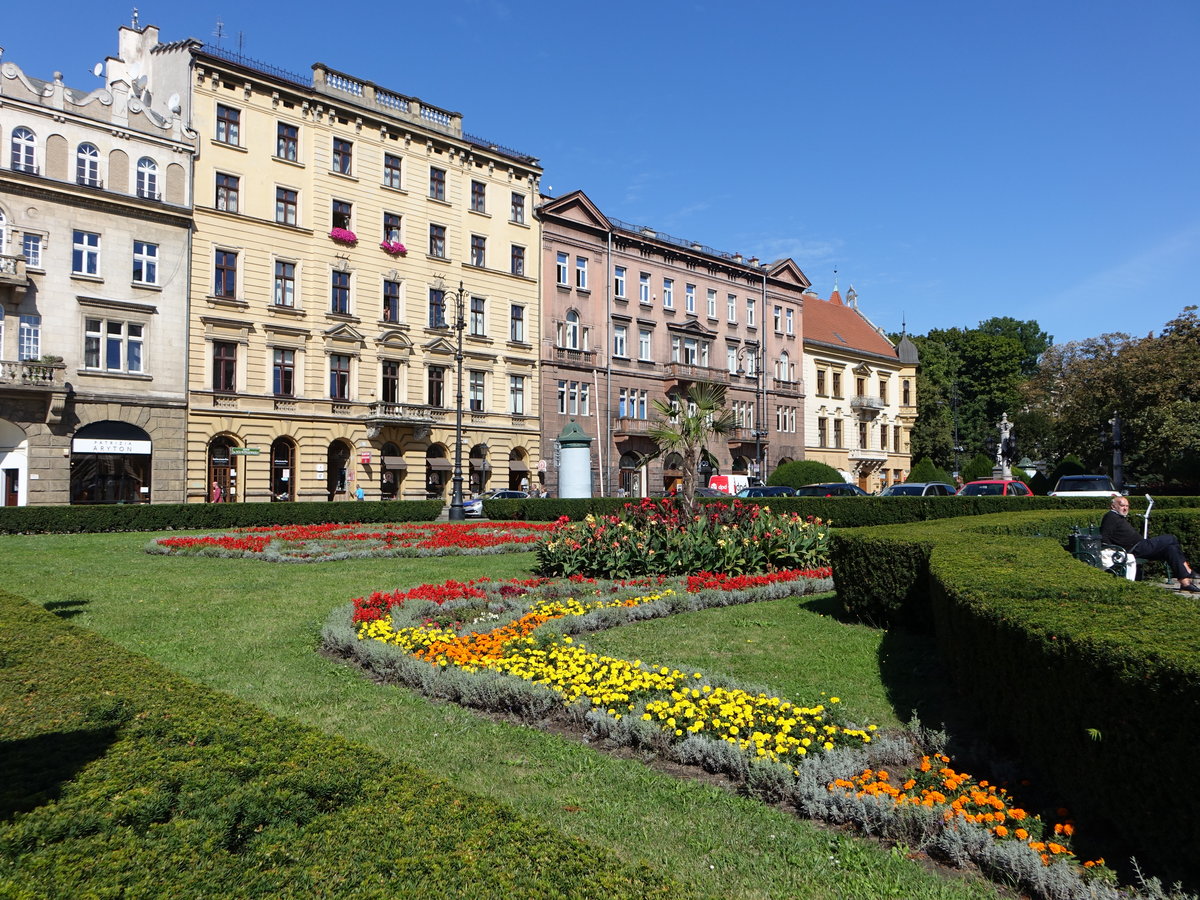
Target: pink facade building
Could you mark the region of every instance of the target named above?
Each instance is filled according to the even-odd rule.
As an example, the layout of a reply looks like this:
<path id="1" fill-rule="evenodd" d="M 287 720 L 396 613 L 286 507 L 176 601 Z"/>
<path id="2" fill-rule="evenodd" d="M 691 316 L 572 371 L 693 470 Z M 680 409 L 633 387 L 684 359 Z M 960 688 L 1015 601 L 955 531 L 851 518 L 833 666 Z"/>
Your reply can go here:
<path id="1" fill-rule="evenodd" d="M 539 473 L 541 486 L 558 495 L 556 437 L 573 421 L 592 438 L 592 495 L 651 496 L 669 491 L 679 479 L 678 461 L 668 456 L 643 465 L 642 458 L 656 447 L 647 434 L 655 418 L 653 400 L 683 395 L 693 383 L 708 382 L 726 386 L 726 405 L 736 413 L 740 426 L 733 435 L 708 448 L 719 461 L 719 468 L 702 470 L 701 485 L 713 474 L 744 474 L 765 480 L 771 469 L 804 455 L 803 302 L 810 281 L 791 259 L 765 263 L 606 217 L 583 192 L 577 191 L 556 199 L 546 198 L 538 211 L 543 230 L 541 377 L 541 417 L 545 471 Z"/>

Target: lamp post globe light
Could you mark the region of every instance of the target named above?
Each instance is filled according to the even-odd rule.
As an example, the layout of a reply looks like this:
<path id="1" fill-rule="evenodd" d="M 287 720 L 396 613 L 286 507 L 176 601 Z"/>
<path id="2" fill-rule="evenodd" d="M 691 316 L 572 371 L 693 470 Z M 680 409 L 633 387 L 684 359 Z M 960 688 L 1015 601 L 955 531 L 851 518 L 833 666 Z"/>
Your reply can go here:
<path id="1" fill-rule="evenodd" d="M 465 289 L 461 280 L 457 290 L 446 290 L 444 278 L 439 274 L 433 279 L 433 288 L 442 294 L 442 317 L 441 327 L 452 327 L 457 331 L 455 356 L 456 364 L 456 399 L 455 448 L 451 503 L 447 518 L 451 521 L 464 521 L 466 517 L 463 502 L 462 448 L 463 436 L 462 418 L 463 414 L 463 333 L 466 327 L 465 314 Z M 445 322 L 446 300 L 453 298 L 455 305 L 455 319 L 452 325 Z"/>

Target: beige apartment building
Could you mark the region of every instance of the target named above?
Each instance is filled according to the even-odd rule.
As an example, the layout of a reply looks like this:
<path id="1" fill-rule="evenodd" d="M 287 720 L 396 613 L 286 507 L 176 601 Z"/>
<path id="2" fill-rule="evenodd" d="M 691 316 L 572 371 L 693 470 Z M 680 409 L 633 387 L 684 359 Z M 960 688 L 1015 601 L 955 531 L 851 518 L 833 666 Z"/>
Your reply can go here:
<path id="1" fill-rule="evenodd" d="M 851 287 L 844 302 L 836 285 L 828 301 L 810 294 L 805 305 L 804 366 L 811 393 L 805 425 L 807 458 L 827 463 L 840 471 L 845 479 L 872 493 L 889 484 L 903 481 L 911 467 L 910 436 L 916 417 L 916 373 L 919 360 L 916 346 L 905 336 L 895 345 L 860 311 L 855 290 Z"/>
<path id="2" fill-rule="evenodd" d="M 538 478 L 552 494 L 558 494 L 556 439 L 572 421 L 592 439 L 592 493 L 598 495 L 647 496 L 670 491 L 680 479 L 680 461 L 667 455 L 645 465 L 644 457 L 656 448 L 647 433 L 656 416 L 652 401 L 678 397 L 699 382 L 726 386 L 726 405 L 736 412 L 740 427 L 711 451 L 720 465 L 701 471 L 703 484 L 714 474 L 741 473 L 764 478 L 780 463 L 804 457 L 804 389 L 802 365 L 807 277 L 790 258 L 767 264 L 608 217 L 580 190 L 555 199 L 544 198 L 538 213 L 543 228 L 541 379 L 542 440 L 547 457 Z"/>
<path id="3" fill-rule="evenodd" d="M 198 139 L 189 336 L 188 499 L 233 501 L 347 499 L 361 486 L 367 499 L 448 497 L 454 464 L 458 391 L 462 390 L 462 466 L 469 491 L 524 484 L 542 457 L 537 415 L 538 253 L 541 232 L 532 211 L 541 172 L 536 159 L 464 133 L 462 116 L 317 63 L 307 78 L 193 41 L 150 47 L 143 60 L 163 89 L 179 94 Z"/>
<path id="4" fill-rule="evenodd" d="M 4 505 L 181 502 L 185 496 L 186 345 L 193 138 L 169 93 L 151 93 L 142 72 L 125 64 L 145 34 L 123 29 L 120 55 L 97 66 L 94 88 L 67 87 L 60 72 L 45 81 L 28 74 L 12 61 L 0 64 L 0 495 Z"/>

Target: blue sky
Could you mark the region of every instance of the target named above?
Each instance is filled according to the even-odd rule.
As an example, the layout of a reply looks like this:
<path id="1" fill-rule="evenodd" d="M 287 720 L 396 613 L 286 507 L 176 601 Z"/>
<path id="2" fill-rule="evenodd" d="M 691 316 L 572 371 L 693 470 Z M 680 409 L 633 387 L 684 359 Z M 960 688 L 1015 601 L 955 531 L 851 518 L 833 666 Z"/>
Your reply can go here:
<path id="1" fill-rule="evenodd" d="M 221 21 L 227 48 L 283 68 L 305 75 L 316 61 L 463 114 L 466 131 L 541 158 L 544 189 L 557 195 L 581 188 L 609 215 L 723 250 L 769 259 L 791 255 L 825 297 L 837 271 L 841 290 L 853 283 L 865 314 L 885 329 L 921 334 L 934 327 L 973 326 L 991 315 L 1037 320 L 1059 343 L 1117 330 L 1144 336 L 1200 300 L 1200 52 L 1200 4 L 1194 0 L 1127 2 L 870 0 L 725 3 L 463 0 L 453 3 L 194 2 L 142 3 L 139 21 L 160 26 L 163 41 L 194 37 L 211 42 Z M 91 66 L 116 50 L 116 27 L 130 21 L 132 4 L 97 1 L 7 5 L 0 29 L 4 58 L 43 78 L 60 69 L 73 87 L 95 85 Z"/>

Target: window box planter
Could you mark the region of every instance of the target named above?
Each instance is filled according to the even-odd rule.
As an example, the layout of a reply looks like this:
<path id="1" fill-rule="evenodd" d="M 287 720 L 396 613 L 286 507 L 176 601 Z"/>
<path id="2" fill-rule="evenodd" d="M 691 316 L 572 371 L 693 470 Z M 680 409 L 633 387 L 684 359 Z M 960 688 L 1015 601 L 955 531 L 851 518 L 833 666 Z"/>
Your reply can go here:
<path id="1" fill-rule="evenodd" d="M 329 233 L 329 237 L 336 242 L 349 246 L 353 246 L 357 244 L 358 239 L 355 233 L 346 229 L 338 227 L 334 227 Z"/>

